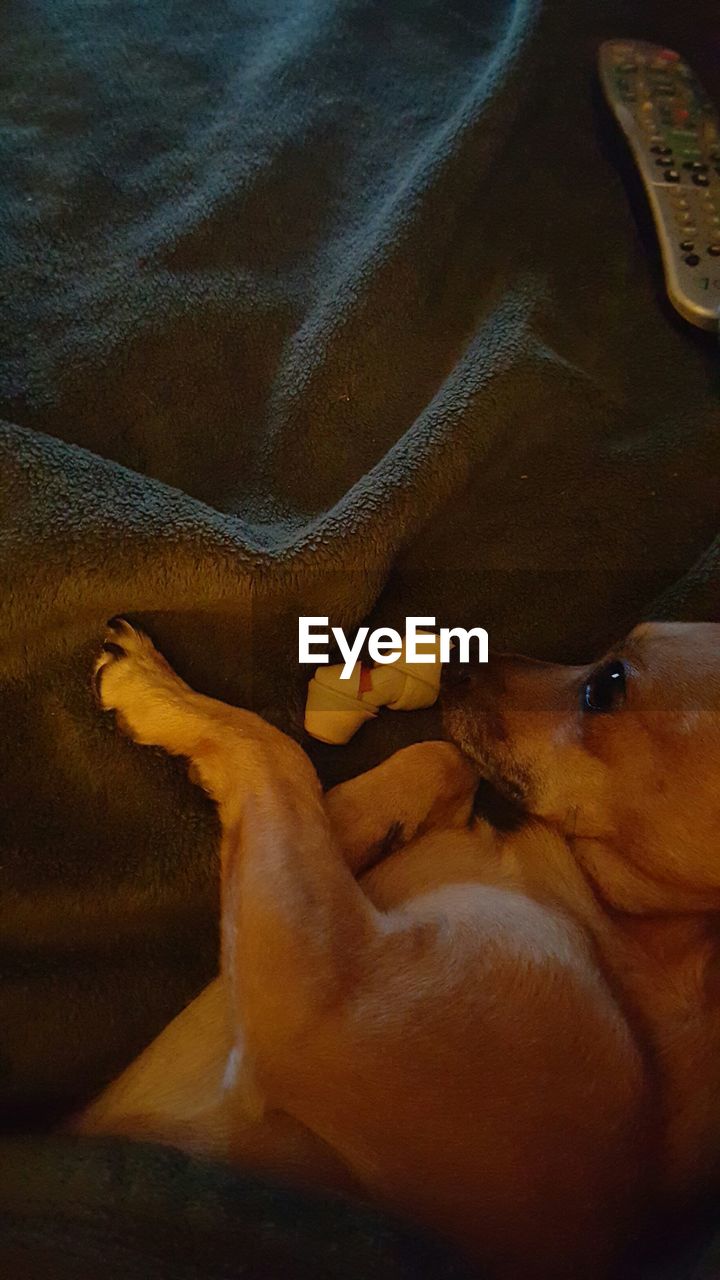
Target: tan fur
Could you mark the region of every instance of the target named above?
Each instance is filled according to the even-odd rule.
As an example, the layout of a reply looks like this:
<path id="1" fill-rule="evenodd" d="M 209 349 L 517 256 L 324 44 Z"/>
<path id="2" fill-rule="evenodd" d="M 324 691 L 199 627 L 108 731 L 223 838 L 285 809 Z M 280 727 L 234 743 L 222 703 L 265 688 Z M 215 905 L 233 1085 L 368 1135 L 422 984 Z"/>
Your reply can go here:
<path id="1" fill-rule="evenodd" d="M 309 760 L 296 744 L 255 716 L 195 694 L 173 674 L 146 637 L 119 623 L 110 636 L 126 655 L 104 654 L 99 665 L 101 699 L 134 739 L 189 757 L 197 781 L 217 800 L 222 826 L 222 974 L 75 1123 L 76 1130 L 153 1138 L 309 1183 L 358 1192 L 444 1233 L 497 1277 L 602 1277 L 643 1216 L 679 1207 L 714 1176 L 720 1141 L 720 1010 L 718 975 L 720 699 L 720 627 L 643 626 L 618 651 L 629 671 L 627 703 L 613 714 L 589 716 L 581 707 L 588 671 L 499 658 L 445 713 L 455 743 L 419 743 L 323 797 Z M 469 816 L 480 774 L 522 803 L 527 820 L 506 835 Z"/>

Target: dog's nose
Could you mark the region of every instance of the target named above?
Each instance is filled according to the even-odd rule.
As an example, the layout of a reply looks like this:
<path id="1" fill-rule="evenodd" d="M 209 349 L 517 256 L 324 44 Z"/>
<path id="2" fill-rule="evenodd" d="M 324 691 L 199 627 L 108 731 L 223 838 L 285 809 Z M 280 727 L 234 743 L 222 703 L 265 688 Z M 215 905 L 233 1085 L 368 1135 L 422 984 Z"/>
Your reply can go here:
<path id="1" fill-rule="evenodd" d="M 473 685 L 476 674 L 475 670 L 471 664 L 454 662 L 443 667 L 439 697 L 439 705 L 446 710 L 450 705 L 462 702 L 469 693 Z"/>
<path id="2" fill-rule="evenodd" d="M 441 693 L 447 689 L 453 689 L 463 685 L 469 684 L 472 678 L 473 668 L 471 664 L 455 662 L 446 664 L 443 668 L 441 682 Z"/>
<path id="3" fill-rule="evenodd" d="M 473 707 L 479 713 L 487 709 L 498 699 L 498 684 L 494 672 L 488 664 L 472 662 L 453 662 L 443 667 L 439 699 L 441 710 L 448 713 L 464 707 Z"/>

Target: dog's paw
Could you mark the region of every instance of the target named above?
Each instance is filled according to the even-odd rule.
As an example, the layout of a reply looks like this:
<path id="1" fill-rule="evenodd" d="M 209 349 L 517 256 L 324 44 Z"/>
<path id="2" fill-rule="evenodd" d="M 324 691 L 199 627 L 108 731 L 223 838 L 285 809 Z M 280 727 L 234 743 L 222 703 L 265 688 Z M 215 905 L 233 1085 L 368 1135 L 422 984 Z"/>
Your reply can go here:
<path id="1" fill-rule="evenodd" d="M 101 706 L 106 710 L 118 709 L 116 696 L 129 681 L 137 681 L 139 674 L 154 665 L 155 661 L 163 661 L 148 637 L 121 617 L 109 621 L 101 652 L 94 665 L 94 684 Z"/>
<path id="2" fill-rule="evenodd" d="M 138 630 L 125 620 L 118 617 L 109 623 L 101 652 L 94 665 L 93 676 L 97 699 L 104 710 L 115 712 L 118 726 L 137 741 L 162 744 L 160 731 L 164 712 L 168 705 L 177 702 L 178 696 L 185 687 L 146 634 Z"/>

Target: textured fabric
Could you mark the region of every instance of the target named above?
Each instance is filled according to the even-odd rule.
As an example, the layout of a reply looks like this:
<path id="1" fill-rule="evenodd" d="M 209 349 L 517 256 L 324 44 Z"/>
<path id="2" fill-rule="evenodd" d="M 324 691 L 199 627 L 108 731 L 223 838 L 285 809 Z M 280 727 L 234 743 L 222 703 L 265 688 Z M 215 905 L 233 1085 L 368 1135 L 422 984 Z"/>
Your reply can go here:
<path id="1" fill-rule="evenodd" d="M 193 1280 L 372 1280 L 470 1280 L 470 1272 L 439 1242 L 380 1215 L 367 1206 L 353 1205 L 334 1197 L 298 1193 L 161 1148 L 113 1141 L 44 1140 L 0 1141 L 0 1272 L 5 1280 Z"/>
<path id="2" fill-rule="evenodd" d="M 187 680 L 206 692 L 253 707 L 298 734 L 308 672 L 296 664 L 297 613 L 326 614 L 348 630 L 366 618 L 398 626 L 407 613 L 434 615 L 440 625 L 486 625 L 493 645 L 558 658 L 588 657 L 642 616 L 717 617 L 718 350 L 668 309 L 647 220 L 594 79 L 599 38 L 634 33 L 681 48 L 720 97 L 720 25 L 711 0 L 261 0 L 12 0 L 1 8 L 0 562 L 3 614 L 0 674 L 0 1112 L 16 1126 L 67 1107 L 109 1079 L 213 974 L 217 958 L 214 814 L 175 762 L 125 742 L 95 708 L 88 677 L 107 617 L 121 612 L 144 624 Z M 432 713 L 383 716 L 343 749 L 312 748 L 326 782 L 352 774 L 414 738 L 438 733 Z"/>

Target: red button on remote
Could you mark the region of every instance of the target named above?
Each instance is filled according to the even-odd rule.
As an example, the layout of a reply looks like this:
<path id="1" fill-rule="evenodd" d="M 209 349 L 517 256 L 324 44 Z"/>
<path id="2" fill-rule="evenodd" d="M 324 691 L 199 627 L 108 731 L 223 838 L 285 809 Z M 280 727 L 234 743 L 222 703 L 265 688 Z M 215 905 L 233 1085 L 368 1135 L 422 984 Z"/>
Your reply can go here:
<path id="1" fill-rule="evenodd" d="M 675 62 L 679 61 L 679 54 L 673 50 L 667 49 L 662 49 L 658 56 L 665 61 L 670 62 Z"/>

